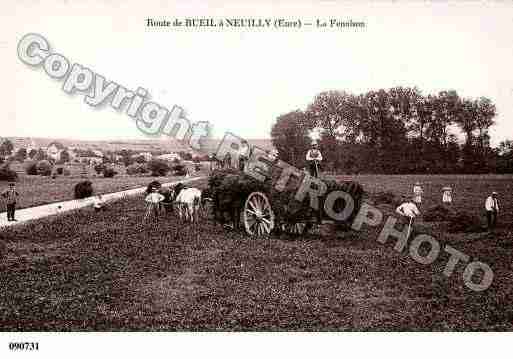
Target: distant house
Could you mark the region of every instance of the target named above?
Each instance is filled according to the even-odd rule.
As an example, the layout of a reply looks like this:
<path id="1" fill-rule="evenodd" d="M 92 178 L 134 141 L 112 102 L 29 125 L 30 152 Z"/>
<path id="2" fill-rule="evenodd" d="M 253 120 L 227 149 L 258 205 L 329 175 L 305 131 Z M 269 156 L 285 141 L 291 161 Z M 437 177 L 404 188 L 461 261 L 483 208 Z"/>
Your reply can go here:
<path id="1" fill-rule="evenodd" d="M 140 152 L 142 153 L 135 154 L 130 157 L 133 159 L 140 157 L 143 157 L 147 163 L 148 162 L 152 160 L 153 156 L 150 152 Z"/>
<path id="2" fill-rule="evenodd" d="M 30 143 L 27 148 L 27 154 L 28 154 L 33 150 L 37 151 L 39 149 L 33 139 L 31 139 Z"/>
<path id="3" fill-rule="evenodd" d="M 169 161 L 171 162 L 177 159 L 179 161 L 181 161 L 181 158 L 179 154 L 175 153 L 171 153 L 167 154 L 163 154 L 156 157 L 158 159 Z"/>
<path id="4" fill-rule="evenodd" d="M 102 164 L 103 162 L 103 158 L 97 157 L 80 157 L 76 158 L 80 161 L 80 163 L 92 165 L 92 166 L 95 165 Z"/>
<path id="5" fill-rule="evenodd" d="M 58 142 L 52 142 L 47 146 L 46 151 L 46 153 L 48 157 L 57 161 L 60 160 L 60 153 L 66 149 L 63 145 Z"/>
<path id="6" fill-rule="evenodd" d="M 98 150 L 94 150 L 91 152 L 93 152 L 95 156 L 99 157 L 103 157 L 104 155 L 102 151 Z"/>

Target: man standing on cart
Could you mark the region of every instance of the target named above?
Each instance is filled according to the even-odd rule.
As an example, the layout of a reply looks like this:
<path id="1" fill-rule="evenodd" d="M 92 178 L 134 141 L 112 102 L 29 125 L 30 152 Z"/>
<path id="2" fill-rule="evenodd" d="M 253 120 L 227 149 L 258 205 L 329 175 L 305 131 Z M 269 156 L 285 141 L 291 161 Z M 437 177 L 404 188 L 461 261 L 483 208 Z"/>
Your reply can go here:
<path id="1" fill-rule="evenodd" d="M 318 145 L 317 143 L 313 143 L 311 149 L 307 152 L 306 156 L 306 160 L 308 164 L 309 171 L 311 176 L 318 178 L 319 176 L 320 163 L 322 160 L 322 155 L 319 149 L 318 150 Z"/>

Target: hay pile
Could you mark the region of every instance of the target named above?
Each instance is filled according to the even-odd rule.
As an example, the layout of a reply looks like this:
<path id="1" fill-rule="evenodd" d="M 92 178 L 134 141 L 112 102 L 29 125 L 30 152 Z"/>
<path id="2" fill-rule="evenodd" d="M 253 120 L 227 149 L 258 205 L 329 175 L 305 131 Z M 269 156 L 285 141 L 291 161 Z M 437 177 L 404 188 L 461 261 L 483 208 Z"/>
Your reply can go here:
<path id="1" fill-rule="evenodd" d="M 463 211 L 457 211 L 445 205 L 437 205 L 432 207 L 425 212 L 423 216 L 424 221 L 429 222 L 448 222 L 447 227 L 448 232 L 453 233 L 462 232 L 467 233 L 478 232 L 482 231 L 480 219 L 476 215 Z"/>
<path id="2" fill-rule="evenodd" d="M 229 211 L 236 206 L 242 207 L 246 199 L 249 194 L 256 191 L 265 193 L 268 197 L 276 217 L 281 221 L 290 222 L 294 222 L 312 218 L 316 215 L 315 211 L 309 206 L 310 201 L 308 196 L 301 202 L 295 200 L 294 197 L 299 187 L 300 181 L 290 181 L 284 191 L 280 192 L 273 187 L 274 181 L 269 179 L 263 183 L 240 171 L 232 169 L 214 170 L 209 177 L 208 183 L 210 192 L 214 198 L 214 203 L 220 211 Z M 355 209 L 347 222 L 351 223 L 358 211 L 361 205 L 364 192 L 362 187 L 356 182 L 345 182 L 341 183 L 331 180 L 323 180 L 327 187 L 327 194 L 336 190 L 341 190 L 351 194 L 355 201 Z M 341 199 L 337 199 L 334 205 L 334 209 L 337 213 L 344 208 L 346 203 Z M 276 173 L 273 173 L 272 178 L 276 179 Z M 325 213 L 322 217 L 326 218 Z"/>

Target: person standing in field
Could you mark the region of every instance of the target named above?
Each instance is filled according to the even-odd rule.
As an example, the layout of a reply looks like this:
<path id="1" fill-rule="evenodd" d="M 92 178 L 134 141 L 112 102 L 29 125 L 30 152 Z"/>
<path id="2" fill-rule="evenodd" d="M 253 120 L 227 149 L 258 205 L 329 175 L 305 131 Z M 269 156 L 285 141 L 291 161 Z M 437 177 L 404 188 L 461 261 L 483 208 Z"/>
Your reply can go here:
<path id="1" fill-rule="evenodd" d="M 240 171 L 244 171 L 245 165 L 249 159 L 250 151 L 249 143 L 246 140 L 242 140 L 241 145 L 239 150 L 238 159 L 239 162 L 238 165 Z"/>
<path id="2" fill-rule="evenodd" d="M 7 217 L 8 221 L 17 221 L 15 218 L 15 212 L 16 208 L 17 198 L 19 194 L 16 190 L 14 182 L 11 182 L 8 189 L 1 193 L 6 202 Z"/>
<path id="3" fill-rule="evenodd" d="M 421 214 L 416 204 L 412 201 L 408 201 L 405 196 L 403 196 L 403 200 L 401 205 L 397 207 L 396 212 L 397 213 L 401 216 L 401 220 L 402 218 L 404 224 L 405 220 L 409 223 L 408 236 L 408 238 L 411 233 L 411 231 L 415 218 L 421 215 Z"/>
<path id="4" fill-rule="evenodd" d="M 497 219 L 499 210 L 498 198 L 497 200 L 498 193 L 494 191 L 486 200 L 485 203 L 485 208 L 487 217 L 487 221 L 488 229 L 492 229 L 496 227 L 497 223 Z"/>
<path id="5" fill-rule="evenodd" d="M 414 202 L 419 208 L 422 202 L 422 198 L 423 190 L 421 186 L 420 182 L 416 182 L 414 186 L 413 187 L 413 196 Z"/>
<path id="6" fill-rule="evenodd" d="M 315 177 L 319 177 L 319 172 L 320 162 L 323 160 L 322 155 L 318 147 L 317 143 L 313 143 L 311 149 L 307 152 L 306 156 L 306 160 L 309 166 L 309 171 L 311 176 Z"/>
<path id="7" fill-rule="evenodd" d="M 146 210 L 145 219 L 149 219 L 150 217 L 154 216 L 155 220 L 157 220 L 158 219 L 160 203 L 164 200 L 164 196 L 161 194 L 157 192 L 157 188 L 156 187 L 152 187 L 150 193 L 146 196 L 145 200 L 147 204 Z"/>
<path id="8" fill-rule="evenodd" d="M 452 188 L 447 186 L 446 186 L 442 188 L 442 203 L 446 205 L 451 205 L 452 203 Z"/>

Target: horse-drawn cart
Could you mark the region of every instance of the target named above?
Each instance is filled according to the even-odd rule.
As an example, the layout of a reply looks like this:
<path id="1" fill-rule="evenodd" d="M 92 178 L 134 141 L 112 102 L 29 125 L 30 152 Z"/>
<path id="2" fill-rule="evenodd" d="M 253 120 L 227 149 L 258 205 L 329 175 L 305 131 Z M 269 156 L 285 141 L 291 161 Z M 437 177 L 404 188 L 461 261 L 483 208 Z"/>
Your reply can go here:
<path id="1" fill-rule="evenodd" d="M 242 224 L 247 234 L 253 236 L 262 236 L 267 235 L 274 231 L 281 231 L 296 235 L 304 234 L 316 223 L 320 223 L 328 220 L 340 227 L 349 228 L 360 207 L 363 194 L 362 186 L 355 182 L 338 182 L 331 180 L 322 180 L 326 184 L 327 190 L 324 196 L 319 197 L 319 210 L 310 207 L 310 200 L 307 195 L 301 202 L 294 198 L 303 179 L 292 178 L 284 189 L 280 191 L 275 188 L 276 180 L 280 173 L 275 171 L 265 182 L 260 182 L 243 172 L 231 169 L 213 171 L 209 178 L 209 190 L 213 200 L 214 218 L 224 223 L 228 214 L 234 227 L 238 227 Z M 350 195 L 353 202 L 351 212 L 342 220 L 335 220 L 328 215 L 325 209 L 325 200 L 332 191 L 342 191 Z M 333 212 L 338 213 L 346 208 L 345 199 L 339 198 L 330 204 Z"/>

